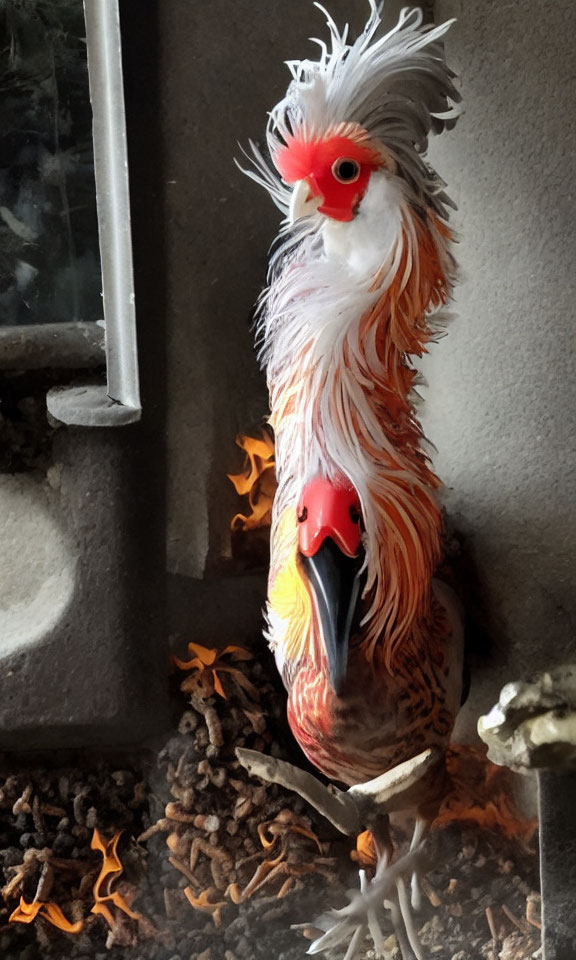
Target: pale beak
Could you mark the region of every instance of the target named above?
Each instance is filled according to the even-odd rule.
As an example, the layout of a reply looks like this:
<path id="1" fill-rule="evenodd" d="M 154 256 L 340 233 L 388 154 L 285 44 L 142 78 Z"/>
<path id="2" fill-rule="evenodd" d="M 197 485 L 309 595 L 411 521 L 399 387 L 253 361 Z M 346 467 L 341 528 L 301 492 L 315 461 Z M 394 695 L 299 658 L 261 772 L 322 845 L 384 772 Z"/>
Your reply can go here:
<path id="1" fill-rule="evenodd" d="M 321 197 L 314 196 L 306 180 L 303 179 L 296 182 L 292 192 L 288 216 L 289 223 L 292 224 L 297 220 L 303 217 L 313 215 L 317 210 L 321 202 Z"/>

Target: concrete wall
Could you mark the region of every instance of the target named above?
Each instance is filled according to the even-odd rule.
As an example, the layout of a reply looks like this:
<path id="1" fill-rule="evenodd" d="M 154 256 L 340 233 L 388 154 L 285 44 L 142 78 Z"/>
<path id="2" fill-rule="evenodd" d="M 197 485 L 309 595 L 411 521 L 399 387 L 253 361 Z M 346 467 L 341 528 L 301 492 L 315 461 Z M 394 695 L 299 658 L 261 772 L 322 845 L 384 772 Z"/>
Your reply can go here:
<path id="1" fill-rule="evenodd" d="M 8 750 L 98 744 L 132 743 L 144 739 L 166 726 L 166 642 L 161 513 L 152 521 L 155 492 L 138 480 L 150 459 L 150 448 L 143 443 L 140 428 L 112 430 L 62 428 L 49 436 L 46 449 L 33 469 L 0 473 L 0 748 Z"/>
<path id="2" fill-rule="evenodd" d="M 466 112 L 453 132 L 435 142 L 431 155 L 460 208 L 453 220 L 461 240 L 457 251 L 463 279 L 456 293 L 455 321 L 423 366 L 430 387 L 425 392 L 424 422 L 427 433 L 439 450 L 434 462 L 446 485 L 445 498 L 448 512 L 474 558 L 481 592 L 481 614 L 492 635 L 493 657 L 485 670 L 477 670 L 468 714 L 483 712 L 504 682 L 576 655 L 575 617 L 576 613 L 576 367 L 574 337 L 576 236 L 575 232 L 576 70 L 576 6 L 569 0 L 544 0 L 540 3 L 438 0 L 435 19 L 459 18 L 446 40 L 449 61 L 460 75 Z"/>

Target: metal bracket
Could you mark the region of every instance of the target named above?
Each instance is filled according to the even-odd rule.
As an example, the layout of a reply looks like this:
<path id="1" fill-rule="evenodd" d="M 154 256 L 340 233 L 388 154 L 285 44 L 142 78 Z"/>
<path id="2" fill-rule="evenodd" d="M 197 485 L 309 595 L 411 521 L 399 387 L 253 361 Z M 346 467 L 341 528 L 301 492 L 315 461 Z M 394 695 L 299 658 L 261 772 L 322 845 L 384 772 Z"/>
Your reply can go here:
<path id="1" fill-rule="evenodd" d="M 121 426 L 137 422 L 141 417 L 141 408 L 134 408 L 117 402 L 111 399 L 107 392 L 105 385 L 93 384 L 55 387 L 47 392 L 47 408 L 50 415 L 59 422 L 67 425 L 76 426 L 102 427 Z"/>

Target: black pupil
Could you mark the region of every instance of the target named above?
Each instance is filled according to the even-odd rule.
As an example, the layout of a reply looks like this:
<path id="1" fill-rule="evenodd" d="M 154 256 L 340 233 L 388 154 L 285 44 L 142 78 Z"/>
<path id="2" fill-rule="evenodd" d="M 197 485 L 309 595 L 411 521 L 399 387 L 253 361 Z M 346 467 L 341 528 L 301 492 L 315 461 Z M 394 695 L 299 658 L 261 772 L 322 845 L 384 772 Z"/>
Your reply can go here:
<path id="1" fill-rule="evenodd" d="M 358 170 L 357 164 L 350 160 L 344 160 L 339 164 L 337 169 L 339 177 L 343 180 L 350 180 L 356 177 Z"/>

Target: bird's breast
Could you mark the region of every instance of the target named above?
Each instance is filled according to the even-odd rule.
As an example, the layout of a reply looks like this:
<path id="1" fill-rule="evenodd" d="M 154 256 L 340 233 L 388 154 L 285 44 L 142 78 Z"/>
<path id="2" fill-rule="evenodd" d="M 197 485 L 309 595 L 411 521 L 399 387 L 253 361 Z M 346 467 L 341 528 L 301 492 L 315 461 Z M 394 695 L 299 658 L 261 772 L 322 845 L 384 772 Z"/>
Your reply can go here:
<path id="1" fill-rule="evenodd" d="M 327 670 L 311 660 L 302 662 L 294 675 L 288 702 L 288 718 L 293 733 L 309 760 L 330 778 L 350 785 L 372 779 L 431 746 L 445 747 L 449 739 L 455 718 L 451 705 L 450 686 L 454 681 L 443 662 L 434 663 L 425 655 L 403 663 L 400 659 L 393 674 L 376 661 L 369 662 L 358 647 L 351 652 L 347 680 L 340 696 L 336 696 L 330 686 Z"/>

